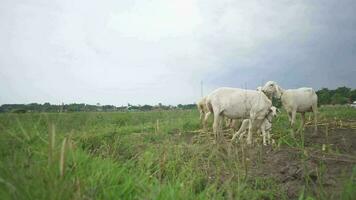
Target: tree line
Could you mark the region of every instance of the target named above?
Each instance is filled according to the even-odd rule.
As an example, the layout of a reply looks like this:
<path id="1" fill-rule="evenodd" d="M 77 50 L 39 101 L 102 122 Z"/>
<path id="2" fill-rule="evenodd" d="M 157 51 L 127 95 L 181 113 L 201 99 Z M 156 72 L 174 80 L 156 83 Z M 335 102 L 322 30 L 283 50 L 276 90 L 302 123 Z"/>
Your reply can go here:
<path id="1" fill-rule="evenodd" d="M 173 110 L 178 109 L 182 110 L 189 109 L 195 109 L 196 107 L 195 103 L 189 104 L 179 104 L 175 106 L 169 105 L 163 105 L 161 102 L 157 105 L 133 105 L 129 104 L 126 106 L 102 105 L 98 104 L 94 105 L 86 104 L 82 103 L 64 104 L 59 105 L 47 103 L 42 104 L 36 103 L 31 103 L 29 104 L 4 104 L 0 106 L 0 113 L 9 112 L 19 113 L 32 112 L 117 112 L 140 111 L 165 110 Z M 356 100 L 356 89 L 352 89 L 347 87 L 339 87 L 339 88 L 332 90 L 333 89 L 323 88 L 316 92 L 318 96 L 318 105 L 342 105 L 351 103 Z M 277 105 L 281 103 L 277 101 Z"/>
<path id="2" fill-rule="evenodd" d="M 82 103 L 64 104 L 59 105 L 47 103 L 42 104 L 36 103 L 31 103 L 29 104 L 4 104 L 0 106 L 0 113 L 10 112 L 15 113 L 38 112 L 119 112 L 142 111 L 164 110 L 183 109 L 192 109 L 197 106 L 194 104 L 180 104 L 176 106 L 168 105 L 164 105 L 160 103 L 157 105 L 151 106 L 153 105 L 133 105 L 129 104 L 126 106 L 102 105 L 98 104 L 94 105 L 86 104 Z"/>
<path id="3" fill-rule="evenodd" d="M 331 90 L 327 88 L 323 88 L 320 90 L 319 90 L 316 92 L 318 96 L 318 101 L 319 105 L 330 105 L 328 104 L 335 105 L 339 104 L 341 105 L 348 104 L 353 102 L 356 101 L 356 89 L 351 90 L 353 89 L 346 87 L 339 87 L 339 88 L 332 90 Z"/>

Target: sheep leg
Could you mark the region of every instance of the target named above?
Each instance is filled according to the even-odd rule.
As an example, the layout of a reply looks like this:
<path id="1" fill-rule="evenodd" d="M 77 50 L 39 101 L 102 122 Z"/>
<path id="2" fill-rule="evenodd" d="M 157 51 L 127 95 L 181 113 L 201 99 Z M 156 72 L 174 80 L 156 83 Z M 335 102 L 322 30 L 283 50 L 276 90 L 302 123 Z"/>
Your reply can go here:
<path id="1" fill-rule="evenodd" d="M 215 137 L 215 142 L 218 142 L 218 140 L 220 129 L 219 131 L 220 125 L 221 117 L 219 113 L 215 114 L 216 112 L 214 114 L 213 130 Z"/>
<path id="2" fill-rule="evenodd" d="M 265 118 L 261 116 L 258 118 L 254 118 L 250 119 L 249 123 L 249 127 L 247 140 L 247 144 L 251 145 L 252 143 L 252 134 L 257 132 L 260 128 L 262 125 L 264 119 Z"/>
<path id="3" fill-rule="evenodd" d="M 246 133 L 248 131 L 245 130 L 240 134 L 239 139 L 240 141 Z"/>
<path id="4" fill-rule="evenodd" d="M 236 120 L 234 119 L 231 120 L 230 129 L 231 127 L 234 131 L 235 130 L 236 122 Z"/>
<path id="5" fill-rule="evenodd" d="M 302 112 L 301 115 L 301 125 L 298 131 L 299 132 L 303 131 L 304 130 L 305 118 L 305 112 Z"/>
<path id="6" fill-rule="evenodd" d="M 244 120 L 241 125 L 240 129 L 234 134 L 231 140 L 232 143 L 238 135 L 239 136 L 239 140 L 241 139 L 244 134 L 245 134 L 248 127 L 248 121 L 246 120 Z"/>
<path id="7" fill-rule="evenodd" d="M 233 136 L 231 140 L 232 143 L 234 141 L 236 137 L 240 135 L 239 139 L 241 136 L 241 134 L 243 131 L 242 132 L 240 128 Z"/>
<path id="8" fill-rule="evenodd" d="M 296 110 L 292 111 L 291 116 L 291 120 L 290 124 L 292 131 L 292 135 L 294 138 L 294 127 L 296 115 L 296 111 L 294 111 Z"/>
<path id="9" fill-rule="evenodd" d="M 291 127 L 293 127 L 295 123 L 296 115 L 296 111 L 292 111 L 291 115 L 291 119 L 290 123 Z"/>
<path id="10" fill-rule="evenodd" d="M 229 122 L 229 128 L 233 128 L 234 120 L 235 119 L 230 119 Z"/>
<path id="11" fill-rule="evenodd" d="M 317 105 L 313 105 L 312 108 L 313 113 L 314 117 L 314 134 L 317 134 Z"/>
<path id="12" fill-rule="evenodd" d="M 271 130 L 267 131 L 267 143 L 270 144 L 271 144 L 271 135 L 270 131 Z"/>
<path id="13" fill-rule="evenodd" d="M 250 145 L 252 144 L 252 127 L 254 126 L 251 126 L 255 123 L 254 120 L 252 121 L 250 121 L 249 126 L 247 140 L 247 144 Z"/>
<path id="14" fill-rule="evenodd" d="M 263 128 L 261 128 L 261 130 L 263 137 L 263 145 L 266 146 L 267 146 L 266 138 L 267 136 L 266 130 Z"/>
<path id="15" fill-rule="evenodd" d="M 203 128 L 205 131 L 207 127 L 205 126 L 207 126 L 207 122 L 209 117 L 211 114 L 211 112 L 207 112 L 206 114 L 205 112 L 205 116 L 203 122 Z"/>
<path id="16" fill-rule="evenodd" d="M 288 118 L 290 124 L 292 120 L 292 112 L 287 111 L 288 116 L 287 114 Z"/>
<path id="17" fill-rule="evenodd" d="M 220 136 L 223 136 L 223 127 L 224 123 L 223 123 L 225 119 L 224 115 L 223 117 L 222 115 L 219 122 L 219 135 L 220 139 L 222 138 Z"/>

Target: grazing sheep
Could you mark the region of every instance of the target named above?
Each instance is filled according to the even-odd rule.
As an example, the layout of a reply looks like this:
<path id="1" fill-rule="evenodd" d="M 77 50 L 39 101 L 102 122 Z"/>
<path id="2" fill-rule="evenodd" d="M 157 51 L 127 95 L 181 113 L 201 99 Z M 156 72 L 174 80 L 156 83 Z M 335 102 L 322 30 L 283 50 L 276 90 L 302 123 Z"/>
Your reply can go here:
<path id="1" fill-rule="evenodd" d="M 270 109 L 270 111 L 266 117 L 258 130 L 258 133 L 262 133 L 263 139 L 263 143 L 264 145 L 271 144 L 271 136 L 270 132 L 272 127 L 272 121 L 273 117 L 277 116 L 277 108 L 273 106 Z M 249 127 L 250 121 L 250 119 L 247 119 L 243 120 L 240 128 L 233 136 L 231 140 L 232 143 L 238 135 L 240 141 L 243 136 L 244 136 Z"/>
<path id="2" fill-rule="evenodd" d="M 200 114 L 200 121 L 204 128 L 205 128 L 207 120 L 210 114 L 210 112 L 208 108 L 207 109 L 206 101 L 207 97 L 206 96 L 204 97 L 197 102 L 197 107 Z M 207 118 L 206 116 L 207 114 Z"/>
<path id="3" fill-rule="evenodd" d="M 225 117 L 232 119 L 245 119 L 249 118 L 251 120 L 249 126 L 247 141 L 248 145 L 252 143 L 252 132 L 255 132 L 260 127 L 262 123 L 269 111 L 272 105 L 272 103 L 263 92 L 253 90 L 249 90 L 234 88 L 223 87 L 217 89 L 207 96 L 207 105 L 209 110 L 214 114 L 214 118 L 213 129 L 216 139 L 216 141 L 221 138 L 219 136 L 221 127 L 222 119 Z"/>
<path id="4" fill-rule="evenodd" d="M 212 111 L 209 110 L 206 104 L 206 100 L 207 96 L 205 96 L 196 103 L 197 105 L 198 110 L 200 114 L 200 119 L 202 126 L 203 124 L 204 130 L 206 127 L 207 121 L 209 117 L 210 116 Z M 235 120 L 227 118 L 225 118 L 225 126 L 229 128 L 233 128 L 235 125 Z"/>
<path id="5" fill-rule="evenodd" d="M 304 127 L 305 121 L 305 112 L 313 112 L 314 118 L 314 126 L 315 124 L 314 132 L 317 133 L 317 104 L 318 98 L 316 92 L 311 88 L 304 88 L 306 87 L 295 89 L 291 89 L 285 90 L 278 86 L 276 82 L 272 81 L 268 81 L 264 86 L 262 90 L 268 96 L 274 96 L 277 98 L 281 99 L 282 104 L 284 108 L 287 112 L 291 127 L 295 124 L 296 113 L 301 113 L 302 119 L 302 123 L 300 129 L 301 131 Z"/>

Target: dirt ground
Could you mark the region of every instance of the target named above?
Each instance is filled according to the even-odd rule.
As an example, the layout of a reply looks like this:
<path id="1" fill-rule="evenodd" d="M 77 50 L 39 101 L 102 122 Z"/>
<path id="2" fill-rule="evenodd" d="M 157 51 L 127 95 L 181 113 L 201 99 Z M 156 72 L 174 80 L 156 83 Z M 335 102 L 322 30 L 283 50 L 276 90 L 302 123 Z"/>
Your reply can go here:
<path id="1" fill-rule="evenodd" d="M 353 166 L 356 166 L 356 131 L 353 129 L 336 129 L 328 130 L 327 135 L 325 130 L 319 130 L 317 134 L 313 134 L 313 129 L 306 129 L 305 134 L 305 147 L 303 151 L 301 148 L 281 147 L 275 150 L 270 147 L 265 148 L 262 152 L 262 162 L 256 163 L 257 151 L 249 150 L 249 158 L 252 162 L 252 167 L 249 172 L 250 176 L 273 178 L 281 187 L 281 189 L 285 190 L 289 198 L 293 199 L 297 198 L 302 188 L 307 184 L 313 188 L 311 192 L 320 199 L 329 198 L 334 199 L 338 199 L 340 193 L 345 179 L 351 175 Z M 315 191 L 320 191 L 321 187 L 325 194 L 319 194 Z"/>
<path id="2" fill-rule="evenodd" d="M 281 190 L 285 191 L 289 199 L 297 199 L 304 186 L 308 185 L 311 190 L 305 192 L 312 193 L 320 199 L 339 199 L 340 193 L 344 183 L 345 178 L 349 178 L 352 173 L 352 169 L 356 164 L 356 130 L 348 128 L 332 128 L 324 129 L 321 127 L 315 135 L 312 128 L 306 128 L 305 133 L 305 149 L 285 146 L 278 147 L 266 146 L 268 147 L 260 146 L 246 147 L 246 156 L 249 163 L 248 172 L 249 177 L 268 178 L 272 178 L 279 185 Z M 196 142 L 197 133 L 185 133 L 180 136 L 183 141 L 191 144 Z M 228 143 L 231 135 L 227 134 L 224 141 Z M 214 138 L 210 135 L 211 139 Z"/>

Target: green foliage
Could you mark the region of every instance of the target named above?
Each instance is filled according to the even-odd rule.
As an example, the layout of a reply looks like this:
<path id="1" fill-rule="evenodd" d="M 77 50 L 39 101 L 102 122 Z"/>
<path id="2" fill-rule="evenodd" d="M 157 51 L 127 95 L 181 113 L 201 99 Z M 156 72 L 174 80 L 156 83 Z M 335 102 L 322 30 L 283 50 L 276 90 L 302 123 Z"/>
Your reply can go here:
<path id="1" fill-rule="evenodd" d="M 352 90 L 351 89 L 351 88 L 344 87 L 340 87 L 334 90 L 330 90 L 326 88 L 322 88 L 321 90 L 317 91 L 318 99 L 318 103 L 319 105 L 336 104 L 341 104 L 341 105 L 353 102 L 354 101 L 356 101 L 356 89 Z"/>
<path id="2" fill-rule="evenodd" d="M 331 98 L 331 104 L 344 104 L 348 103 L 348 98 L 339 93 L 335 93 Z"/>
<path id="3" fill-rule="evenodd" d="M 184 105 L 180 104 L 178 106 L 164 105 L 161 103 L 155 106 L 147 105 L 134 105 L 128 104 L 128 106 L 121 106 L 105 105 L 101 106 L 100 104 L 94 105 L 79 103 L 57 105 L 53 105 L 49 103 L 40 104 L 36 103 L 32 103 L 28 104 L 4 104 L 0 106 L 0 112 L 13 112 L 17 113 L 34 112 L 97 112 L 118 112 L 116 111 L 125 112 L 145 111 L 162 110 L 189 110 L 197 108 L 195 104 L 188 104 Z"/>
<path id="4" fill-rule="evenodd" d="M 356 196 L 356 167 L 354 167 L 353 170 L 353 172 L 351 176 L 348 180 L 346 180 L 344 185 L 342 194 L 341 199 L 344 200 L 350 200 L 355 198 Z"/>
<path id="5" fill-rule="evenodd" d="M 317 90 L 318 100 L 319 102 L 318 103 L 319 105 L 323 105 L 330 104 L 331 100 L 330 101 L 331 97 L 330 92 L 327 88 L 324 88 L 322 89 L 318 91 Z"/>
<path id="6" fill-rule="evenodd" d="M 192 142 L 192 138 L 200 134 L 193 132 L 200 128 L 199 119 L 199 113 L 195 110 L 135 112 L 86 112 L 64 113 L 28 113 L 23 115 L 8 113 L 0 114 L 0 199 L 165 199 L 288 199 L 287 195 L 273 178 L 257 177 L 250 172 L 246 175 L 243 167 L 240 163 L 241 155 L 233 154 L 229 157 L 211 144 L 209 137 L 203 137 L 198 143 Z M 284 112 L 274 121 L 273 132 L 277 144 L 299 147 L 300 140 L 290 138 L 287 117 Z M 356 119 L 356 111 L 344 107 L 320 108 L 320 119 L 335 118 Z M 62 142 L 65 137 L 73 141 L 73 146 L 68 152 L 64 177 L 59 176 L 59 160 Z M 49 164 L 48 159 L 49 151 L 48 128 L 50 124 L 55 124 L 56 135 L 54 148 L 53 163 Z M 344 182 L 343 198 L 348 199 L 354 196 L 354 176 Z M 314 199 L 306 190 L 301 194 L 308 199 Z"/>

